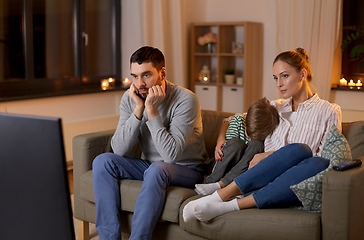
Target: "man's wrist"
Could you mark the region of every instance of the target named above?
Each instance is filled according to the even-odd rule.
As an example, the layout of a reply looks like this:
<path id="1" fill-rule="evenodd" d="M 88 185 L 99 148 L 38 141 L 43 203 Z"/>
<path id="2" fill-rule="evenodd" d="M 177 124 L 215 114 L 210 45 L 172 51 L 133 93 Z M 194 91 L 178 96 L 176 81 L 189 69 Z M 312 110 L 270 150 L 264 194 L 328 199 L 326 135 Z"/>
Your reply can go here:
<path id="1" fill-rule="evenodd" d="M 137 119 L 140 120 L 142 119 L 144 110 L 144 106 L 142 106 L 140 107 L 136 106 L 133 112 Z"/>
<path id="2" fill-rule="evenodd" d="M 159 115 L 158 109 L 153 107 L 146 107 L 147 114 L 148 116 L 148 120 L 149 120 Z"/>

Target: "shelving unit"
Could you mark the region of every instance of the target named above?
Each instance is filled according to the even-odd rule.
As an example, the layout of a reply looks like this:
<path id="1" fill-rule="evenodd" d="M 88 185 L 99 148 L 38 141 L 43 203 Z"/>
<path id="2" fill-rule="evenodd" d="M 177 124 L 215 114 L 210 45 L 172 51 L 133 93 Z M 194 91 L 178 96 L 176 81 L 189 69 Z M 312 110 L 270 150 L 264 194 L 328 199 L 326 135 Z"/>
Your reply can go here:
<path id="1" fill-rule="evenodd" d="M 215 110 L 233 112 L 247 112 L 251 102 L 262 97 L 263 55 L 263 26 L 261 23 L 247 22 L 210 22 L 208 23 L 193 23 L 191 27 L 190 77 L 190 89 L 195 92 L 200 101 L 202 109 Z M 214 46 L 215 51 L 212 53 L 207 53 L 207 45 L 200 46 L 197 41 L 198 37 L 210 32 L 216 34 L 218 39 L 216 46 Z M 239 77 L 243 77 L 243 84 L 225 84 L 223 70 L 227 67 L 233 67 L 235 70 L 235 79 Z M 199 81 L 199 74 L 204 64 L 207 65 L 210 71 L 210 82 L 207 83 Z M 233 53 L 233 42 L 238 42 L 243 44 L 243 49 L 242 53 Z"/>

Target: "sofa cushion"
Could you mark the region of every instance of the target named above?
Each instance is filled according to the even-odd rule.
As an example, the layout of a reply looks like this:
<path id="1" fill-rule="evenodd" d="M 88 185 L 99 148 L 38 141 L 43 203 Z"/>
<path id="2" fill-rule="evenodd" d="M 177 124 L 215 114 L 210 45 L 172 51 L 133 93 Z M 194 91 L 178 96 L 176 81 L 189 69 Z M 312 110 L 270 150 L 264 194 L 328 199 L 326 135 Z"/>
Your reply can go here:
<path id="1" fill-rule="evenodd" d="M 179 217 L 179 209 L 181 204 L 188 198 L 197 194 L 194 190 L 181 187 L 173 186 L 168 186 L 166 194 L 166 200 L 164 208 L 160 220 L 164 221 L 168 221 L 178 223 Z M 124 179 L 120 181 L 121 207 L 122 211 L 134 212 L 135 204 L 136 201 L 142 186 L 142 181 Z M 92 175 L 92 171 L 89 171 L 81 176 L 81 196 L 87 200 L 94 203 L 95 199 L 93 189 Z"/>
<path id="2" fill-rule="evenodd" d="M 329 167 L 314 176 L 303 181 L 297 184 L 290 187 L 291 189 L 296 195 L 301 202 L 304 210 L 311 211 L 315 211 L 320 212 L 322 204 L 322 179 L 325 174 L 332 169 L 333 166 L 351 159 L 351 155 L 350 148 L 347 141 L 345 137 L 340 133 L 335 125 L 333 125 L 324 144 L 322 152 L 322 157 L 330 160 Z"/>
<path id="3" fill-rule="evenodd" d="M 286 239 L 292 239 L 293 235 L 295 240 L 301 239 L 304 240 L 321 239 L 321 215 L 316 213 L 312 213 L 305 211 L 290 208 L 282 209 L 249 209 L 231 212 L 217 217 L 207 222 L 201 222 L 197 220 L 193 220 L 188 222 L 184 222 L 182 217 L 183 207 L 190 201 L 200 197 L 201 196 L 195 196 L 183 203 L 180 210 L 180 224 L 181 228 L 191 233 L 210 239 L 227 239 L 231 240 L 238 239 L 277 239 L 281 240 Z"/>
<path id="4" fill-rule="evenodd" d="M 168 186 L 166 194 L 166 200 L 165 204 L 160 220 L 164 221 L 168 221 L 178 223 L 179 217 L 179 209 L 181 204 L 188 198 L 192 196 L 196 195 L 196 193 L 193 189 L 189 189 L 181 187 L 173 186 Z M 134 212 L 135 204 L 140 191 L 142 185 L 142 181 L 134 180 L 127 180 L 125 179 L 120 181 L 121 201 L 121 207 L 123 211 Z"/>
<path id="5" fill-rule="evenodd" d="M 364 121 L 355 121 L 357 122 L 343 123 L 343 132 L 346 137 L 350 147 L 353 159 L 359 158 L 363 156 L 364 154 Z"/>
<path id="6" fill-rule="evenodd" d="M 80 194 L 82 197 L 90 202 L 91 202 L 95 203 L 95 199 L 94 195 L 92 177 L 92 170 L 90 170 L 82 175 L 80 178 L 80 186 L 81 184 L 80 190 Z"/>
<path id="7" fill-rule="evenodd" d="M 206 149 L 209 156 L 212 157 L 214 156 L 214 152 L 216 145 L 217 138 L 219 133 L 219 130 L 224 119 L 230 116 L 234 115 L 234 113 L 223 112 L 217 111 L 206 110 L 202 110 L 203 130 L 204 140 Z"/>

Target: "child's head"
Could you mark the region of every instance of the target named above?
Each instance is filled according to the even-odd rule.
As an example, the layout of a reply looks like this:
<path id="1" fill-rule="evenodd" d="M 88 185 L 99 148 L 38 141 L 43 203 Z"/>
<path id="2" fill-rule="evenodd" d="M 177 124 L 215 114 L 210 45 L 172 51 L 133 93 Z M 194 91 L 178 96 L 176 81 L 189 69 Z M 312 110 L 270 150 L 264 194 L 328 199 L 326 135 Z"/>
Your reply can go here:
<path id="1" fill-rule="evenodd" d="M 248 136 L 252 139 L 256 139 L 263 142 L 267 136 L 271 135 L 276 127 L 278 126 L 279 122 L 279 115 L 277 110 L 274 106 L 270 105 L 270 103 L 264 96 L 264 98 L 254 101 L 249 108 L 247 113 L 246 120 L 246 131 Z"/>

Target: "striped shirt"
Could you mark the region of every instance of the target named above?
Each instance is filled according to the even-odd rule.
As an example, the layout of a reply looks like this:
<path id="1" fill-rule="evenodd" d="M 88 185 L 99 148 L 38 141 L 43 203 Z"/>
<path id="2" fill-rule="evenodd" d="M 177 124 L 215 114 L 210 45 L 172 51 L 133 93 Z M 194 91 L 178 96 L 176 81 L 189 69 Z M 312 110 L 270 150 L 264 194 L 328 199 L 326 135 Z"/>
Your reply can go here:
<path id="1" fill-rule="evenodd" d="M 246 118 L 245 114 L 237 113 L 228 119 L 227 121 L 229 121 L 228 130 L 227 128 L 225 137 L 227 141 L 228 140 L 232 138 L 239 138 L 245 142 L 246 145 L 250 140 L 247 135 L 246 132 Z"/>
<path id="2" fill-rule="evenodd" d="M 334 123 L 336 125 L 339 131 L 341 131 L 341 124 L 342 118 L 340 105 L 332 104 L 319 98 L 317 93 L 304 102 L 299 104 L 297 111 L 296 118 L 291 126 L 290 122 L 286 118 L 282 117 L 282 113 L 292 112 L 292 99 L 282 99 L 271 101 L 271 104 L 277 108 L 280 118 L 280 122 L 278 126 L 274 131 L 272 135 L 267 137 L 264 142 L 265 146 L 265 152 L 272 151 L 276 151 L 287 144 L 296 143 L 305 143 L 310 147 L 314 156 L 321 156 L 323 145 L 331 127 Z"/>

